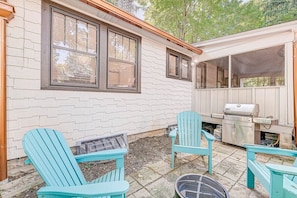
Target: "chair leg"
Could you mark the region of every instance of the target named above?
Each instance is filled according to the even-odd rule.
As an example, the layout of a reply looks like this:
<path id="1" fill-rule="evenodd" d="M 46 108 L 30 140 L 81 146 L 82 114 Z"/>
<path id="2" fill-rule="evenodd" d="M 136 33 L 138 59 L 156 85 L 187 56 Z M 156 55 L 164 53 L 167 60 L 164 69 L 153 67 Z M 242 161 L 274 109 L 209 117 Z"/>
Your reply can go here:
<path id="1" fill-rule="evenodd" d="M 210 155 L 208 157 L 208 170 L 209 174 L 210 174 L 214 173 L 212 171 L 212 153 L 210 153 Z"/>
<path id="2" fill-rule="evenodd" d="M 210 174 L 214 173 L 212 171 L 212 141 L 209 141 L 208 144 L 209 155 L 208 156 L 208 170 L 209 174 Z"/>
<path id="3" fill-rule="evenodd" d="M 175 160 L 176 152 L 172 151 L 171 162 L 171 168 L 174 168 L 174 164 Z"/>
<path id="4" fill-rule="evenodd" d="M 251 189 L 254 189 L 254 184 L 255 180 L 254 176 L 255 177 L 251 170 L 248 168 L 247 169 L 247 187 Z"/>

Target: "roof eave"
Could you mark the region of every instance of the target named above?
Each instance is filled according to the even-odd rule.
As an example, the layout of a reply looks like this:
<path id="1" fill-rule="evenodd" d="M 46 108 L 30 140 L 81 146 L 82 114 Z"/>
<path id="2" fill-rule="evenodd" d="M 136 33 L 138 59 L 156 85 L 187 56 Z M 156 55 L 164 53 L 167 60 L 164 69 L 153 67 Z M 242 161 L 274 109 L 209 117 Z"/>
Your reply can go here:
<path id="1" fill-rule="evenodd" d="M 14 6 L 6 2 L 2 1 L 0 1 L 0 17 L 3 17 L 6 21 L 10 21 L 14 16 L 15 10 Z"/>
<path id="2" fill-rule="evenodd" d="M 105 1 L 101 0 L 80 0 L 80 1 L 85 3 L 100 10 L 118 18 L 122 20 L 132 24 L 140 28 L 150 32 L 164 38 L 169 41 L 200 55 L 201 53 L 202 55 L 203 51 L 167 33 L 159 29 L 140 19 L 139 19 L 132 15 L 116 7 Z"/>

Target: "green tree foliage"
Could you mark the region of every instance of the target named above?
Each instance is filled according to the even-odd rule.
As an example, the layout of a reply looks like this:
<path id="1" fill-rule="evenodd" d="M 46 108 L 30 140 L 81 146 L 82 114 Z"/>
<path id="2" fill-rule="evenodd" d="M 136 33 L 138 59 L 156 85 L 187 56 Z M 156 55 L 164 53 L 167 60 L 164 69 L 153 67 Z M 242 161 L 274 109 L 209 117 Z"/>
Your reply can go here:
<path id="1" fill-rule="evenodd" d="M 201 2 L 201 7 L 200 7 L 198 27 L 200 31 L 196 30 L 197 31 L 196 35 L 196 41 L 206 40 L 228 35 L 246 31 L 258 28 L 262 26 L 263 20 L 263 15 L 259 10 L 260 8 L 256 1 L 229 0 L 217 0 L 207 1 Z"/>
<path id="2" fill-rule="evenodd" d="M 281 23 L 286 22 L 293 20 L 297 18 L 297 1 L 295 0 L 267 0 L 262 2 L 263 3 L 264 21 L 264 26 L 268 26 Z"/>
<path id="3" fill-rule="evenodd" d="M 145 14 L 145 20 L 155 26 L 177 37 L 190 43 L 197 42 L 246 31 L 291 20 L 296 18 L 296 0 L 136 0 L 142 5 L 147 8 Z"/>
<path id="4" fill-rule="evenodd" d="M 192 1 L 186 0 L 150 0 L 150 1 L 143 0 L 139 3 L 147 6 L 148 1 L 150 5 L 147 10 L 145 14 L 145 20 L 152 24 L 169 33 L 183 40 L 192 40 L 191 38 L 195 29 L 196 29 L 195 24 L 193 27 L 193 21 L 194 23 L 198 12 L 199 0 L 190 0 Z"/>
<path id="5" fill-rule="evenodd" d="M 138 0 L 139 3 L 145 7 L 148 7 L 145 13 L 145 20 L 150 23 L 163 30 L 183 40 L 191 40 L 192 34 L 196 28 L 192 24 L 197 15 L 198 7 L 199 0 Z"/>
<path id="6" fill-rule="evenodd" d="M 136 16 L 138 11 L 144 10 L 144 8 L 143 7 L 138 5 L 136 0 L 105 0 L 110 3 L 127 12 L 128 12 L 133 15 Z"/>

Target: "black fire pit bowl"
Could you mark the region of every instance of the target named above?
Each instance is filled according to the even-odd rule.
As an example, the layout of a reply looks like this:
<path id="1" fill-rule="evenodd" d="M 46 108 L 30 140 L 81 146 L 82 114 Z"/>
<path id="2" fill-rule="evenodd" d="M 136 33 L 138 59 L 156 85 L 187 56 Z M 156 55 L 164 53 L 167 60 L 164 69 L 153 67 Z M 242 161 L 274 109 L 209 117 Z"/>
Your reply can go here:
<path id="1" fill-rule="evenodd" d="M 178 178 L 175 184 L 175 194 L 176 198 L 229 198 L 229 194 L 227 190 L 218 182 L 211 178 L 203 175 L 195 174 L 185 174 L 187 175 L 183 175 Z"/>

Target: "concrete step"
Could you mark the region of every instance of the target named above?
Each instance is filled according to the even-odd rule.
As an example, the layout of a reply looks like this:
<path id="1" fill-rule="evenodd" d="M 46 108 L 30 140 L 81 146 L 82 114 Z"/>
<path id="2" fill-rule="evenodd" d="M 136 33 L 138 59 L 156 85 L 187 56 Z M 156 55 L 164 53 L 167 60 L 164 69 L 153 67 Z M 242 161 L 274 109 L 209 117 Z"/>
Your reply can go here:
<path id="1" fill-rule="evenodd" d="M 37 172 L 33 172 L 17 179 L 9 182 L 4 182 L 0 183 L 0 191 L 1 195 L 0 197 L 5 198 L 13 197 L 35 186 L 39 185 L 43 183 L 43 181 Z"/>

